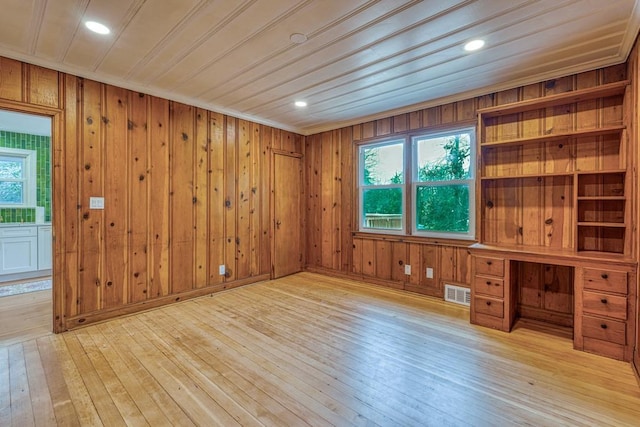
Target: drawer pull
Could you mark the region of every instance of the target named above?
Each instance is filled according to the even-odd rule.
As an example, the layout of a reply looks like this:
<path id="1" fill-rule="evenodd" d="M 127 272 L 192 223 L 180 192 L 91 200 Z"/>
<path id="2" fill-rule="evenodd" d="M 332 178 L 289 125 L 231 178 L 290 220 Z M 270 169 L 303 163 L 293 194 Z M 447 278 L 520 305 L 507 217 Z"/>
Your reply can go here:
<path id="1" fill-rule="evenodd" d="M 491 281 L 486 281 L 486 285 L 491 285 Z"/>
<path id="2" fill-rule="evenodd" d="M 488 300 L 486 303 L 487 306 L 490 306 L 491 304 L 490 300 L 489 302 Z"/>
<path id="3" fill-rule="evenodd" d="M 602 279 L 606 279 L 608 278 L 608 274 L 604 273 L 602 275 L 601 273 L 601 277 Z"/>
<path id="4" fill-rule="evenodd" d="M 603 298 L 600 300 L 602 304 L 607 304 L 608 302 L 606 298 Z"/>
<path id="5" fill-rule="evenodd" d="M 605 324 L 601 324 L 601 328 L 603 329 L 607 329 L 607 325 Z"/>

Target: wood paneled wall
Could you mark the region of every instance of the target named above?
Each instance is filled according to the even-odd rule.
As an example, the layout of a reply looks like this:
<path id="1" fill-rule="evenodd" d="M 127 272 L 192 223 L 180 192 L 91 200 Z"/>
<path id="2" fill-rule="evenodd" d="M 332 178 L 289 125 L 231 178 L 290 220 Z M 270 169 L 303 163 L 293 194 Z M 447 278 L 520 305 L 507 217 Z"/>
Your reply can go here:
<path id="1" fill-rule="evenodd" d="M 425 238 L 375 235 L 357 232 L 357 144 L 389 136 L 439 129 L 451 126 L 476 124 L 478 109 L 602 84 L 627 79 L 626 63 L 603 69 L 565 77 L 465 100 L 372 121 L 307 137 L 305 150 L 307 209 L 306 260 L 308 270 L 365 278 L 390 286 L 442 297 L 444 283 L 470 284 L 470 257 L 467 251 L 468 242 L 437 241 Z M 564 123 L 544 123 L 544 117 L 526 117 L 526 121 L 512 123 L 514 135 L 543 126 L 572 126 L 579 115 L 585 115 L 580 111 L 568 111 L 563 117 Z M 476 225 L 477 233 L 481 230 L 494 241 L 506 243 L 507 233 L 516 234 L 504 217 L 490 224 Z M 527 237 L 536 242 L 546 242 L 548 233 L 544 227 L 538 227 Z M 524 206 L 514 206 L 505 216 L 539 215 Z M 598 105 L 590 114 L 601 115 L 606 119 L 610 113 L 607 105 Z M 573 205 L 569 210 L 555 213 L 565 221 L 557 221 L 563 224 L 572 223 L 564 217 L 572 215 Z M 536 203 L 544 209 L 545 194 L 539 194 Z M 426 267 L 434 268 L 433 278 L 426 278 Z M 411 275 L 404 275 L 404 264 L 411 264 Z M 570 239 L 573 230 L 567 230 L 565 237 Z"/>
<path id="2" fill-rule="evenodd" d="M 268 278 L 271 266 L 270 176 L 271 148 L 302 153 L 304 138 L 299 135 L 197 108 L 0 57 L 0 103 L 3 107 L 49 115 L 54 118 L 57 128 L 53 138 L 53 209 L 55 266 L 54 270 L 55 330 L 59 331 L 129 312 Z M 105 197 L 105 210 L 89 210 L 89 199 L 92 195 Z M 226 265 L 226 276 L 219 275 L 219 265 Z"/>

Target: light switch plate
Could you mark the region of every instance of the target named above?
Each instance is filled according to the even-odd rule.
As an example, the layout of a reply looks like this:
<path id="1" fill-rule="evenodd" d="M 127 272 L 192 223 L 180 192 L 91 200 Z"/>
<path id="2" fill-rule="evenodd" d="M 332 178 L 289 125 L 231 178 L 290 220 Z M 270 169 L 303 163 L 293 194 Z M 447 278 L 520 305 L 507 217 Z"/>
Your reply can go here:
<path id="1" fill-rule="evenodd" d="M 432 279 L 433 277 L 433 268 L 426 267 L 426 278 Z"/>
<path id="2" fill-rule="evenodd" d="M 404 269 L 405 269 L 404 271 L 405 275 L 411 275 L 411 265 L 407 264 L 405 264 Z"/>
<path id="3" fill-rule="evenodd" d="M 90 197 L 90 209 L 104 209 L 104 197 Z"/>
<path id="4" fill-rule="evenodd" d="M 226 270 L 225 265 L 219 265 L 219 275 L 224 275 L 226 274 Z"/>

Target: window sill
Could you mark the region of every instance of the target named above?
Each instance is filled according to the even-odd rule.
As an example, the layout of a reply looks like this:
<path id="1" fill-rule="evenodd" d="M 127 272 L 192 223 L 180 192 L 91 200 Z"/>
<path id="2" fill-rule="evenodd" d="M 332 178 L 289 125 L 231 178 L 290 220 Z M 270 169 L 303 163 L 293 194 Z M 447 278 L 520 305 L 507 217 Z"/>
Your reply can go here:
<path id="1" fill-rule="evenodd" d="M 437 238 L 433 237 L 398 234 L 369 232 L 368 232 L 359 231 L 355 232 L 352 232 L 352 236 L 358 238 L 363 238 L 371 240 L 379 240 L 393 242 L 415 243 L 431 245 L 439 245 L 465 247 L 468 247 L 478 242 L 477 240 L 473 239 L 468 240 L 464 239 Z"/>

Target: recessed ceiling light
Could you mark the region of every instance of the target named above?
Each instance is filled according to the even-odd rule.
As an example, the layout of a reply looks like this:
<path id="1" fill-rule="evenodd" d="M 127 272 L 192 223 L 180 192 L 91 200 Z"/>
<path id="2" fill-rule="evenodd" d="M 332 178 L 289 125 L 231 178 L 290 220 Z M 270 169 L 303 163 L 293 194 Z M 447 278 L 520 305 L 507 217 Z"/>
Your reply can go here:
<path id="1" fill-rule="evenodd" d="M 96 33 L 103 35 L 109 34 L 110 33 L 110 29 L 106 26 L 100 23 L 93 21 L 88 21 L 84 24 L 88 29 Z"/>
<path id="2" fill-rule="evenodd" d="M 295 103 L 294 103 L 296 107 L 301 107 L 299 108 L 306 107 L 308 105 L 307 102 L 303 101 L 295 101 Z"/>
<path id="3" fill-rule="evenodd" d="M 464 45 L 464 49 L 467 51 L 473 51 L 477 50 L 481 48 L 485 45 L 485 41 L 480 39 L 476 39 L 469 42 Z"/>
<path id="4" fill-rule="evenodd" d="M 290 35 L 290 41 L 296 44 L 301 44 L 307 41 L 307 36 L 303 34 L 299 33 L 294 33 Z"/>

